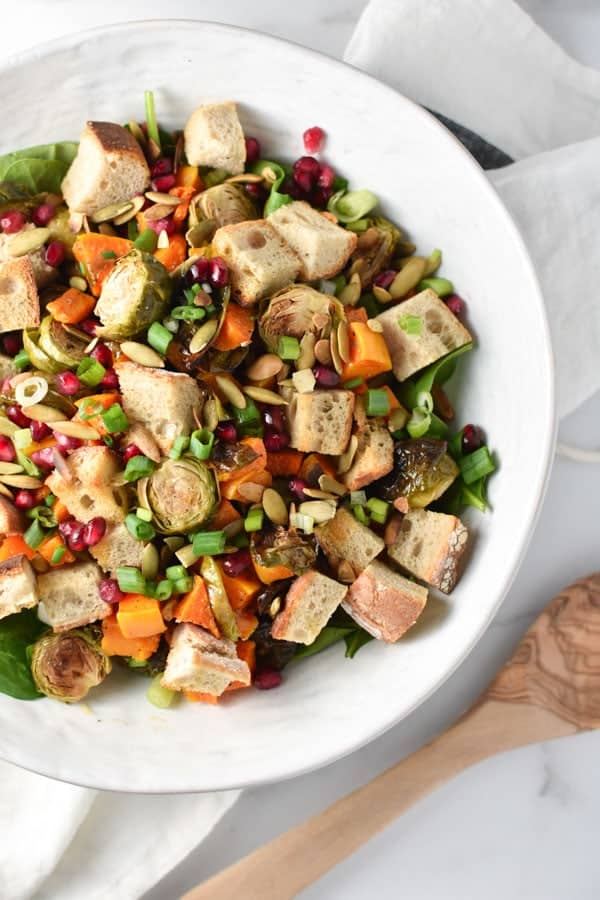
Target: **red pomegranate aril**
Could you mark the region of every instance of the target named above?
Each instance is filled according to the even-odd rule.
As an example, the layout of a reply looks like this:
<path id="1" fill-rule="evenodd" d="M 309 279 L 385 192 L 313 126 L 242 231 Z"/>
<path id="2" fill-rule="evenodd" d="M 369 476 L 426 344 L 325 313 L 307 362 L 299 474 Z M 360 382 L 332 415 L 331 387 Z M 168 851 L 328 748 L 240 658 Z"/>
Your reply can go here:
<path id="1" fill-rule="evenodd" d="M 77 375 L 69 371 L 65 371 L 58 374 L 55 379 L 55 385 L 59 393 L 66 396 L 71 396 L 77 393 L 81 388 L 81 382 Z"/>
<path id="2" fill-rule="evenodd" d="M 0 218 L 0 226 L 3 232 L 9 234 L 15 233 L 21 230 L 25 225 L 27 221 L 23 213 L 17 210 L 11 210 L 4 212 Z"/>
<path id="3" fill-rule="evenodd" d="M 285 431 L 285 424 L 284 415 L 281 407 L 273 406 L 266 406 L 262 413 L 262 417 L 265 424 L 278 431 Z"/>
<path id="4" fill-rule="evenodd" d="M 48 447 L 32 452 L 30 458 L 36 465 L 45 470 L 50 470 L 55 468 L 55 462 L 53 452 L 54 448 L 50 447 Z"/>
<path id="5" fill-rule="evenodd" d="M 54 432 L 54 436 L 58 445 L 63 452 L 76 450 L 83 445 L 83 441 L 77 438 L 62 434 L 58 432 Z"/>
<path id="6" fill-rule="evenodd" d="M 281 685 L 283 679 L 281 673 L 274 669 L 264 669 L 256 674 L 254 683 L 257 688 L 261 690 L 268 690 L 276 688 Z"/>
<path id="7" fill-rule="evenodd" d="M 87 547 L 95 546 L 103 537 L 106 531 L 106 520 L 102 517 L 93 517 L 85 526 L 83 532 L 83 539 Z"/>
<path id="8" fill-rule="evenodd" d="M 5 462 L 13 462 L 16 457 L 16 452 L 14 446 L 8 437 L 0 434 L 0 461 Z"/>
<path id="9" fill-rule="evenodd" d="M 465 454 L 469 454 L 479 449 L 484 444 L 484 437 L 482 431 L 479 427 L 472 424 L 468 424 L 463 428 L 462 445 L 462 452 Z"/>
<path id="10" fill-rule="evenodd" d="M 269 194 L 265 189 L 262 184 L 258 183 L 250 183 L 244 185 L 246 191 L 249 196 L 256 202 L 264 202 Z"/>
<path id="11" fill-rule="evenodd" d="M 297 185 L 304 193 L 308 194 L 314 189 L 315 180 L 311 173 L 301 171 L 294 174 L 294 179 Z"/>
<path id="12" fill-rule="evenodd" d="M 29 425 L 32 439 L 35 442 L 39 442 L 45 439 L 52 433 L 50 427 L 45 423 L 32 420 Z"/>
<path id="13" fill-rule="evenodd" d="M 221 441 L 229 443 L 235 443 L 238 437 L 236 425 L 232 420 L 226 420 L 218 423 L 214 433 L 216 438 Z"/>
<path id="14" fill-rule="evenodd" d="M 462 298 L 455 294 L 451 294 L 445 298 L 445 302 L 447 306 L 454 315 L 460 318 L 463 314 L 465 310 L 465 303 Z"/>
<path id="15" fill-rule="evenodd" d="M 151 174 L 152 180 L 162 176 L 171 174 L 173 169 L 173 163 L 171 159 L 165 157 L 161 157 L 154 162 L 151 167 Z"/>
<path id="16" fill-rule="evenodd" d="M 175 223 L 171 217 L 167 217 L 156 220 L 147 221 L 147 226 L 156 233 L 159 234 L 163 231 L 165 231 L 169 237 L 175 233 Z"/>
<path id="17" fill-rule="evenodd" d="M 39 227 L 43 227 L 47 225 L 55 215 L 56 210 L 53 204 L 45 203 L 37 207 L 32 214 L 32 222 Z"/>
<path id="18" fill-rule="evenodd" d="M 374 285 L 382 288 L 386 290 L 389 288 L 396 277 L 397 271 L 392 269 L 388 269 L 381 272 L 377 275 L 373 282 Z"/>
<path id="19" fill-rule="evenodd" d="M 142 451 L 137 445 L 133 444 L 128 444 L 122 452 L 123 459 L 126 463 L 132 458 L 139 455 L 143 455 Z"/>
<path id="20" fill-rule="evenodd" d="M 99 342 L 92 350 L 89 355 L 98 362 L 106 369 L 112 368 L 113 363 L 113 354 L 107 345 L 101 342 Z"/>
<path id="21" fill-rule="evenodd" d="M 246 163 L 249 164 L 255 163 L 260 158 L 261 150 L 259 141 L 253 137 L 248 137 L 245 139 L 246 151 Z"/>
<path id="22" fill-rule="evenodd" d="M 22 509 L 31 509 L 36 505 L 37 501 L 34 492 L 26 489 L 22 489 L 16 492 L 14 499 L 15 507 Z"/>
<path id="23" fill-rule="evenodd" d="M 308 499 L 304 492 L 307 487 L 309 487 L 308 482 L 303 479 L 298 477 L 295 477 L 289 480 L 288 485 L 290 492 L 294 494 L 301 501 Z"/>
<path id="24" fill-rule="evenodd" d="M 100 382 L 100 386 L 105 389 L 114 390 L 119 388 L 119 382 L 117 374 L 114 369 L 108 369 Z"/>
<path id="25" fill-rule="evenodd" d="M 278 452 L 286 449 L 289 445 L 290 438 L 286 433 L 269 428 L 265 428 L 263 439 L 265 447 L 268 452 Z"/>
<path id="26" fill-rule="evenodd" d="M 165 174 L 153 179 L 152 185 L 154 190 L 160 192 L 169 192 L 176 184 L 176 177 L 172 174 Z"/>
<path id="27" fill-rule="evenodd" d="M 97 328 L 102 324 L 96 318 L 89 317 L 82 321 L 77 327 L 81 330 L 93 337 L 95 336 Z"/>
<path id="28" fill-rule="evenodd" d="M 318 183 L 320 187 L 327 189 L 332 189 L 335 177 L 335 173 L 331 166 L 323 163 L 318 179 Z"/>
<path id="29" fill-rule="evenodd" d="M 313 192 L 312 201 L 313 205 L 318 207 L 325 208 L 332 194 L 331 189 L 322 188 L 318 188 Z"/>
<path id="30" fill-rule="evenodd" d="M 10 356 L 14 356 L 22 349 L 22 339 L 20 334 L 8 334 L 3 336 L 3 341 L 2 341 L 4 352 Z"/>
<path id="31" fill-rule="evenodd" d="M 325 366 L 321 365 L 317 365 L 312 369 L 317 383 L 320 387 L 329 388 L 339 385 L 340 377 L 336 371 Z"/>
<path id="32" fill-rule="evenodd" d="M 303 138 L 304 146 L 307 153 L 316 153 L 321 151 L 324 145 L 325 139 L 325 133 L 323 129 L 318 126 L 314 126 L 304 131 Z"/>
<path id="33" fill-rule="evenodd" d="M 321 165 L 318 160 L 311 156 L 302 156 L 295 161 L 293 165 L 293 171 L 295 176 L 298 173 L 305 173 L 311 175 L 314 182 L 318 178 L 321 172 Z"/>
<path id="34" fill-rule="evenodd" d="M 204 257 L 199 257 L 193 265 L 191 266 L 186 275 L 186 283 L 190 285 L 201 284 L 208 281 L 210 266 L 210 260 Z"/>
<path id="35" fill-rule="evenodd" d="M 85 550 L 87 546 L 84 536 L 85 529 L 85 525 L 78 522 L 74 522 L 67 538 L 66 539 L 69 549 L 74 552 L 81 552 Z"/>
<path id="36" fill-rule="evenodd" d="M 31 421 L 23 412 L 20 406 L 16 405 L 11 405 L 6 408 L 7 418 L 14 424 L 21 428 L 29 427 Z"/>
<path id="37" fill-rule="evenodd" d="M 47 244 L 45 254 L 45 260 L 48 265 L 54 268 L 56 268 L 62 264 L 65 258 L 65 249 L 63 243 L 59 240 L 52 240 Z"/>
<path id="38" fill-rule="evenodd" d="M 222 557 L 222 564 L 225 574 L 231 577 L 236 577 L 251 566 L 252 562 L 250 551 L 246 549 L 242 549 L 237 552 Z"/>
<path id="39" fill-rule="evenodd" d="M 123 599 L 125 595 L 120 589 L 116 580 L 108 578 L 105 578 L 98 586 L 99 595 L 104 602 L 112 605 L 118 603 Z"/>
<path id="40" fill-rule="evenodd" d="M 209 262 L 209 280 L 212 285 L 217 288 L 223 288 L 229 283 L 229 274 L 227 265 L 223 259 L 219 257 L 214 257 Z"/>

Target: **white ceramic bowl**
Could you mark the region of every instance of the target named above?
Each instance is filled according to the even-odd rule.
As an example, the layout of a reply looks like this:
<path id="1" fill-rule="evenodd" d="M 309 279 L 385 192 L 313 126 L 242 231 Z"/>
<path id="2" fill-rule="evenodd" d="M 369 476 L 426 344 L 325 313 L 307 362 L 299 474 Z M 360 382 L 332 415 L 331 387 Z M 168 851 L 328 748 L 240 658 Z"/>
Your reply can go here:
<path id="1" fill-rule="evenodd" d="M 286 670 L 284 686 L 274 692 L 244 691 L 216 707 L 185 703 L 170 711 L 159 711 L 145 701 L 146 680 L 116 674 L 83 705 L 68 706 L 46 700 L 22 703 L 0 694 L 0 756 L 19 765 L 65 781 L 114 790 L 156 792 L 221 789 L 278 780 L 325 764 L 373 739 L 416 707 L 447 678 L 482 634 L 506 592 L 530 536 L 543 493 L 554 437 L 553 377 L 548 331 L 538 285 L 520 235 L 483 173 L 453 137 L 426 112 L 377 81 L 335 61 L 289 43 L 232 27 L 188 21 L 155 21 L 126 24 L 67 37 L 18 57 L 0 70 L 3 112 L 0 152 L 57 139 L 77 138 L 86 119 L 121 121 L 143 118 L 143 89 L 154 89 L 160 121 L 180 127 L 194 107 L 207 98 L 236 99 L 246 132 L 260 137 L 265 155 L 293 159 L 302 153 L 302 130 L 317 123 L 328 132 L 326 158 L 356 186 L 376 191 L 386 212 L 405 227 L 424 251 L 443 247 L 444 268 L 468 303 L 469 315 L 480 346 L 461 367 L 459 420 L 483 423 L 502 466 L 490 487 L 493 514 L 467 516 L 475 534 L 471 559 L 462 581 L 447 602 L 432 602 L 420 624 L 396 646 L 369 643 L 353 661 L 345 659 L 340 646 Z"/>

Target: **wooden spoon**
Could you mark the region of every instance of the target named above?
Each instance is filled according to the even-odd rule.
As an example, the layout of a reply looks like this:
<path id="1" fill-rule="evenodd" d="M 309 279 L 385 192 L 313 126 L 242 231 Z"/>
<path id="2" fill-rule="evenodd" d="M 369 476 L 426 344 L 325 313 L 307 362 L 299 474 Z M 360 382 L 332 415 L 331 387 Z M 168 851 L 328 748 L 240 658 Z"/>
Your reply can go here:
<path id="1" fill-rule="evenodd" d="M 456 724 L 427 745 L 332 806 L 275 839 L 184 895 L 183 900 L 229 900 L 238 896 L 248 900 L 290 900 L 393 821 L 400 814 L 439 785 L 471 765 L 502 751 L 600 727 L 600 572 L 576 582 L 555 598 L 530 628 L 512 656 L 479 699 Z"/>

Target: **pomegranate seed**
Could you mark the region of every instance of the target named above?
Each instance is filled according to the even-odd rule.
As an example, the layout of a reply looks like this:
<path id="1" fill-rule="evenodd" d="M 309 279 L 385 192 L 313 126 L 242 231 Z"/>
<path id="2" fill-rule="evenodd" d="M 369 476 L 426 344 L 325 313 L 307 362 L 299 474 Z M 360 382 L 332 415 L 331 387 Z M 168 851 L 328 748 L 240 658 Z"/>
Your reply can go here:
<path id="1" fill-rule="evenodd" d="M 160 192 L 167 192 L 176 186 L 176 177 L 172 174 L 166 174 L 155 178 L 152 183 L 153 187 L 153 190 Z"/>
<path id="2" fill-rule="evenodd" d="M 83 532 L 83 539 L 87 547 L 95 546 L 103 537 L 106 531 L 106 520 L 102 517 L 93 517 L 85 526 Z"/>
<path id="3" fill-rule="evenodd" d="M 54 436 L 58 445 L 62 451 L 71 451 L 77 449 L 83 445 L 83 441 L 80 439 L 59 433 L 55 431 Z"/>
<path id="4" fill-rule="evenodd" d="M 164 175 L 171 175 L 173 168 L 173 164 L 171 159 L 163 157 L 161 157 L 154 162 L 150 170 L 152 179 L 155 179 Z"/>
<path id="5" fill-rule="evenodd" d="M 81 383 L 79 378 L 73 373 L 69 371 L 65 371 L 58 374 L 55 379 L 55 385 L 59 393 L 68 396 L 76 394 L 81 388 Z"/>
<path id="6" fill-rule="evenodd" d="M 484 442 L 484 437 L 482 431 L 479 427 L 472 424 L 468 424 L 463 428 L 462 445 L 462 452 L 465 454 L 469 454 L 480 448 Z"/>
<path id="7" fill-rule="evenodd" d="M 15 356 L 19 352 L 22 347 L 22 337 L 18 334 L 8 334 L 3 336 L 3 348 L 5 353 L 11 356 Z"/>
<path id="8" fill-rule="evenodd" d="M 465 302 L 459 296 L 455 294 L 451 294 L 445 298 L 445 302 L 450 311 L 456 316 L 460 318 L 465 310 Z"/>
<path id="9" fill-rule="evenodd" d="M 87 334 L 93 337 L 96 333 L 97 328 L 102 324 L 95 318 L 90 317 L 85 319 L 79 323 L 78 328 L 82 330 Z"/>
<path id="10" fill-rule="evenodd" d="M 117 374 L 114 369 L 108 369 L 100 382 L 100 386 L 105 389 L 114 390 L 119 388 L 119 382 Z"/>
<path id="11" fill-rule="evenodd" d="M 325 140 L 325 133 L 323 129 L 318 126 L 314 126 L 304 131 L 303 138 L 304 146 L 307 153 L 316 153 L 322 150 Z"/>
<path id="12" fill-rule="evenodd" d="M 43 449 L 35 451 L 30 455 L 31 460 L 39 467 L 48 470 L 55 469 L 55 464 L 53 454 L 53 447 L 48 447 Z"/>
<path id="13" fill-rule="evenodd" d="M 125 595 L 120 589 L 116 580 L 107 578 L 100 582 L 98 588 L 100 597 L 105 603 L 112 604 L 118 603 L 123 599 Z"/>
<path id="14" fill-rule="evenodd" d="M 48 203 L 44 203 L 37 207 L 32 214 L 32 220 L 34 224 L 40 227 L 46 226 L 54 216 L 56 211 L 54 206 Z"/>
<path id="15" fill-rule="evenodd" d="M 113 354 L 107 345 L 100 342 L 93 349 L 90 353 L 89 356 L 97 361 L 106 369 L 112 368 L 113 362 Z"/>
<path id="16" fill-rule="evenodd" d="M 236 577 L 251 566 L 252 562 L 250 551 L 247 549 L 242 549 L 237 552 L 227 555 L 221 558 L 224 571 L 228 575 L 232 577 Z"/>
<path id="17" fill-rule="evenodd" d="M 267 406 L 263 411 L 262 416 L 264 423 L 269 426 L 278 431 L 285 431 L 285 424 L 284 415 L 281 407 L 273 406 Z"/>
<path id="18" fill-rule="evenodd" d="M 23 412 L 20 406 L 14 405 L 7 406 L 6 412 L 7 418 L 16 425 L 21 428 L 29 427 L 31 421 Z"/>
<path id="19" fill-rule="evenodd" d="M 215 437 L 219 440 L 229 443 L 233 443 L 236 442 L 238 437 L 236 425 L 232 420 L 226 420 L 218 423 L 215 429 Z"/>
<path id="20" fill-rule="evenodd" d="M 128 444 L 121 453 L 125 462 L 127 462 L 132 458 L 139 455 L 143 455 L 142 451 L 137 445 L 133 444 Z"/>
<path id="21" fill-rule="evenodd" d="M 0 435 L 0 461 L 7 462 L 13 462 L 16 457 L 16 452 L 12 443 L 9 438 L 3 435 Z"/>
<path id="22" fill-rule="evenodd" d="M 87 545 L 84 538 L 85 524 L 74 521 L 66 524 L 71 525 L 68 535 L 65 537 L 69 549 L 74 552 L 81 552 L 85 550 Z"/>
<path id="23" fill-rule="evenodd" d="M 325 208 L 332 194 L 331 189 L 322 188 L 318 188 L 314 191 L 312 201 L 314 206 Z"/>
<path id="24" fill-rule="evenodd" d="M 288 487 L 291 493 L 292 493 L 300 500 L 306 500 L 307 496 L 305 495 L 304 490 L 309 486 L 307 482 L 303 479 L 297 477 L 293 477 L 288 483 Z"/>
<path id="25" fill-rule="evenodd" d="M 298 173 L 305 173 L 311 176 L 314 182 L 319 178 L 321 171 L 321 165 L 313 156 L 303 156 L 298 158 L 293 165 L 294 176 Z"/>
<path id="26" fill-rule="evenodd" d="M 253 137 L 248 137 L 245 139 L 246 151 L 246 163 L 251 164 L 255 162 L 260 158 L 261 152 L 261 146 L 259 141 Z"/>
<path id="27" fill-rule="evenodd" d="M 317 383 L 320 387 L 329 388 L 337 386 L 340 380 L 340 377 L 336 371 L 325 366 L 321 365 L 317 365 L 312 369 Z"/>
<path id="28" fill-rule="evenodd" d="M 373 282 L 373 284 L 386 290 L 390 287 L 395 278 L 397 274 L 396 270 L 389 269 L 381 272 L 377 275 Z"/>
<path id="29" fill-rule="evenodd" d="M 288 194 L 297 200 L 303 198 L 304 192 L 296 182 L 293 177 L 288 176 L 284 180 L 280 189 L 280 193 Z"/>
<path id="30" fill-rule="evenodd" d="M 32 509 L 37 503 L 34 491 L 22 489 L 16 493 L 14 500 L 15 506 L 21 509 Z"/>
<path id="31" fill-rule="evenodd" d="M 257 673 L 255 677 L 255 686 L 261 690 L 269 690 L 280 686 L 282 682 L 282 676 L 280 672 L 274 669 L 265 669 L 262 671 Z"/>
<path id="32" fill-rule="evenodd" d="M 61 265 L 65 258 L 65 249 L 63 243 L 58 240 L 52 240 L 47 245 L 45 253 L 45 260 L 48 265 L 55 268 Z"/>
<path id="33" fill-rule="evenodd" d="M 314 184 L 314 177 L 310 173 L 301 171 L 294 174 L 295 182 L 302 191 L 307 194 L 313 190 Z"/>
<path id="34" fill-rule="evenodd" d="M 268 452 L 277 452 L 285 449 L 289 444 L 289 436 L 284 432 L 277 431 L 270 428 L 265 428 L 263 439 L 265 447 Z"/>
<path id="35" fill-rule="evenodd" d="M 321 188 L 332 189 L 335 177 L 335 173 L 331 166 L 323 163 L 318 179 L 318 183 Z"/>
<path id="36" fill-rule="evenodd" d="M 171 217 L 146 222 L 147 226 L 158 234 L 165 231 L 169 237 L 175 233 L 175 223 Z"/>
<path id="37" fill-rule="evenodd" d="M 244 186 L 247 193 L 254 201 L 264 203 L 268 195 L 268 193 L 261 184 L 257 183 L 256 184 L 251 183 L 244 185 Z"/>
<path id="38" fill-rule="evenodd" d="M 26 218 L 20 211 L 14 210 L 10 210 L 5 212 L 4 212 L 0 218 L 0 226 L 4 233 L 11 234 L 19 231 L 26 225 Z"/>
<path id="39" fill-rule="evenodd" d="M 214 257 L 209 262 L 209 280 L 212 285 L 217 288 L 223 288 L 228 284 L 229 276 L 227 265 L 223 259 L 219 257 Z"/>
<path id="40" fill-rule="evenodd" d="M 186 283 L 190 285 L 205 283 L 209 278 L 210 264 L 210 260 L 204 257 L 199 257 L 197 261 L 191 266 L 186 275 Z"/>
<path id="41" fill-rule="evenodd" d="M 44 423 L 31 420 L 29 427 L 31 432 L 32 440 L 36 442 L 40 442 L 46 438 L 52 433 L 50 428 Z"/>

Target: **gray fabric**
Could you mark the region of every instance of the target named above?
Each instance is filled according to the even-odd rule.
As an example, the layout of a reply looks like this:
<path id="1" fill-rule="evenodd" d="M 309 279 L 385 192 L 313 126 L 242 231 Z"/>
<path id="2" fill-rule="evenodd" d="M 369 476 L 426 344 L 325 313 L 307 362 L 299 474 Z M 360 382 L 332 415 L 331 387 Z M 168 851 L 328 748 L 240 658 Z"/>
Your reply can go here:
<path id="1" fill-rule="evenodd" d="M 484 170 L 501 168 L 510 164 L 514 161 L 510 156 L 485 140 L 475 133 L 434 110 L 429 110 L 442 124 L 452 132 L 471 154 Z"/>

